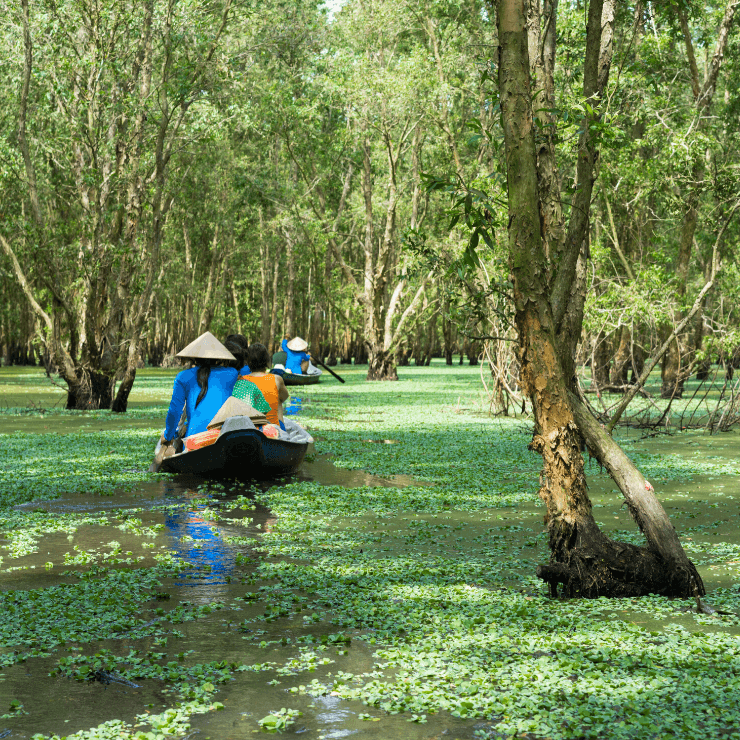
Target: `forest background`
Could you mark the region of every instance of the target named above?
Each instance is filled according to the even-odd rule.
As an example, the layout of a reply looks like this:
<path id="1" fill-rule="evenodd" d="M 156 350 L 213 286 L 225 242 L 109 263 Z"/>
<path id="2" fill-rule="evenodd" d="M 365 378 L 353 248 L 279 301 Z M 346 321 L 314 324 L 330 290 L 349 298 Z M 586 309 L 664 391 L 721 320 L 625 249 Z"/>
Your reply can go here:
<path id="1" fill-rule="evenodd" d="M 666 492 L 673 475 L 737 474 L 735 462 L 688 463 L 661 452 L 660 464 L 642 454 L 627 434 L 610 436 L 617 423 L 727 430 L 740 420 L 738 293 L 740 59 L 736 13 L 740 0 L 713 3 L 522 0 L 351 0 L 328 7 L 315 1 L 172 0 L 0 0 L 0 189 L 0 354 L 3 364 L 41 364 L 67 392 L 67 408 L 50 428 L 43 408 L 12 409 L 6 390 L 6 428 L 17 432 L 17 414 L 33 433 L 7 435 L 3 508 L 31 499 L 154 476 L 136 466 L 153 448 L 164 406 L 132 409 L 127 418 L 98 410 L 126 411 L 138 369 L 166 365 L 138 379 L 137 390 L 165 398 L 177 350 L 207 329 L 221 337 L 235 330 L 274 349 L 283 334 L 302 334 L 317 357 L 331 364 L 355 362 L 344 387 L 321 382 L 303 415 L 341 465 L 387 475 L 410 474 L 435 484 L 361 493 L 343 484 L 316 496 L 313 482 L 276 486 L 261 499 L 283 522 L 267 545 L 277 557 L 299 554 L 324 580 L 304 580 L 305 570 L 266 566 L 254 582 L 281 572 L 284 586 L 315 592 L 336 611 L 333 624 L 383 630 L 421 671 L 417 645 L 429 650 L 431 628 L 441 636 L 433 698 L 380 702 L 370 692 L 352 695 L 388 711 L 454 711 L 458 717 L 495 719 L 503 703 L 494 664 L 507 676 L 512 641 L 527 632 L 525 681 L 542 692 L 503 718 L 511 731 L 570 737 L 607 731 L 630 737 L 676 733 L 703 737 L 736 728 L 735 634 L 720 635 L 715 624 L 738 625 L 734 507 L 714 477 Z M 670 609 L 713 633 L 677 632 L 666 640 L 603 615 L 598 601 L 544 600 L 535 577 L 546 582 L 550 596 L 633 597 L 612 608 L 665 611 L 672 596 Z M 371 509 L 409 514 L 397 539 L 418 560 L 412 569 L 398 550 L 377 563 L 384 582 L 376 603 L 358 617 L 369 580 L 345 577 L 366 564 L 363 549 L 388 544 L 363 517 Z M 547 533 L 528 528 L 515 549 L 501 538 L 543 511 L 512 512 L 518 523 L 489 527 L 499 506 L 528 501 L 536 476 L 526 445 L 543 457 L 539 485 Z M 20 543 L 67 527 L 70 520 L 32 505 L 6 514 L 0 525 Z M 444 361 L 480 363 L 489 412 L 535 421 L 475 419 L 476 370 L 408 368 L 400 384 L 372 384 L 358 379 L 394 380 L 400 366 Z M 624 497 L 641 535 L 618 529 L 612 488 L 584 465 L 585 447 Z M 451 526 L 423 518 L 467 511 L 476 526 L 468 561 Z M 527 573 L 510 585 L 493 564 L 502 552 Z M 455 650 L 468 667 L 472 643 L 481 651 L 471 682 L 461 682 Z M 55 577 L 48 551 L 35 562 L 10 567 Z M 338 511 L 358 518 L 349 535 L 326 524 Z M 736 461 L 735 448 L 707 436 L 703 446 Z M 6 645 L 19 638 L 15 611 L 6 610 Z M 434 537 L 434 576 L 419 541 Z M 674 529 L 645 474 L 651 478 L 679 525 Z M 660 381 L 645 387 L 650 369 L 660 361 Z M 338 543 L 333 568 L 324 568 L 330 543 Z M 527 549 L 548 541 L 549 559 Z M 622 401 L 641 393 L 626 419 Z M 506 620 L 518 629 L 490 639 Z M 572 670 L 586 675 L 575 691 Z M 85 604 L 75 615 L 98 615 Z"/>
<path id="2" fill-rule="evenodd" d="M 398 365 L 428 363 L 431 356 L 491 362 L 499 406 L 522 402 L 515 356 L 504 144 L 497 76 L 499 42 L 494 6 L 477 0 L 348 2 L 331 10 L 317 2 L 66 2 L 21 0 L 4 8 L 0 180 L 2 191 L 0 342 L 4 364 L 44 362 L 67 382 L 69 407 L 124 409 L 138 366 L 167 364 L 177 349 L 207 329 L 221 336 L 235 330 L 274 349 L 283 333 L 306 336 L 315 354 L 329 362 L 369 363 L 368 378 L 395 378 Z M 587 299 L 576 364 L 589 364 L 597 387 L 622 393 L 693 303 L 717 265 L 718 276 L 663 361 L 663 395 L 678 395 L 691 372 L 707 373 L 711 360 L 731 361 L 737 345 L 737 226 L 730 221 L 738 191 L 739 54 L 733 2 L 704 5 L 681 3 L 604 4 L 604 25 L 611 37 L 611 69 L 597 115 L 583 90 L 588 9 L 580 3 L 527 5 L 540 27 L 544 53 L 548 31 L 557 30 L 552 107 L 535 109 L 539 136 L 553 143 L 565 218 L 582 189 L 574 157 L 586 122 L 597 142 L 588 225 Z"/>
<path id="3" fill-rule="evenodd" d="M 532 448 L 544 458 L 539 496 L 546 505 L 552 562 L 537 571 L 555 596 L 561 586 L 565 595 L 704 595 L 704 586 L 652 488 L 609 434 L 660 359 L 663 398 L 680 398 L 691 374 L 706 380 L 718 360 L 728 386 L 737 357 L 737 293 L 738 127 L 736 0 L 714 6 L 591 0 L 587 5 L 517 0 L 441 2 L 350 2 L 331 10 L 314 2 L 279 3 L 69 2 L 21 0 L 7 15 L 2 160 L 4 281 L 3 338 L 8 360 L 31 361 L 37 354 L 68 386 L 67 409 L 125 409 L 139 366 L 169 362 L 179 347 L 204 331 L 244 333 L 274 348 L 280 335 L 304 334 L 317 358 L 368 364 L 367 380 L 393 380 L 411 357 L 421 365 L 440 352 L 451 365 L 456 350 L 490 366 L 491 409 L 534 413 Z M 612 541 L 599 530 L 588 495 L 582 453 L 585 444 L 613 478 L 648 543 L 644 549 Z M 732 386 L 728 405 L 708 415 L 710 431 L 738 420 L 738 394 Z M 609 412 L 602 392 L 625 394 L 625 400 Z M 586 391 L 594 393 L 603 409 L 589 412 Z M 589 365 L 589 378 L 580 384 L 577 369 Z"/>

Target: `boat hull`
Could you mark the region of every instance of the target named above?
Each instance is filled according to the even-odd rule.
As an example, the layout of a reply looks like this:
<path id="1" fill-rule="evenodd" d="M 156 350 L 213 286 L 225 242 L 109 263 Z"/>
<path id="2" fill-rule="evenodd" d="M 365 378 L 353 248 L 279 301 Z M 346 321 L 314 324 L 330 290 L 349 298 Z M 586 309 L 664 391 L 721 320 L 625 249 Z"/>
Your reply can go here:
<path id="1" fill-rule="evenodd" d="M 303 462 L 309 447 L 310 441 L 298 442 L 269 438 L 256 429 L 238 429 L 224 433 L 211 445 L 163 459 L 161 470 L 167 472 L 191 474 L 209 477 L 224 477 L 244 479 L 264 478 L 292 471 Z"/>
<path id="2" fill-rule="evenodd" d="M 282 377 L 286 386 L 292 386 L 313 385 L 319 383 L 320 375 L 300 375 L 289 373 L 285 373 Z"/>

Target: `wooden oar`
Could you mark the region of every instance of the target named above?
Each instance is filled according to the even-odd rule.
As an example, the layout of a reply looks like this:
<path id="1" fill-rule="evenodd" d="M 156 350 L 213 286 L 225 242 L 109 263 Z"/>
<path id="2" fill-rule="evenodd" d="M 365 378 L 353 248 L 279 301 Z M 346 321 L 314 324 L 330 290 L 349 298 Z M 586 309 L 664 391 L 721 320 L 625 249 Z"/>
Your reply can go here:
<path id="1" fill-rule="evenodd" d="M 149 472 L 155 473 L 158 472 L 164 459 L 164 455 L 167 449 L 165 445 L 160 444 L 160 445 L 149 468 Z"/>
<path id="2" fill-rule="evenodd" d="M 341 377 L 322 362 L 316 358 L 312 354 L 311 356 L 312 361 L 321 366 L 342 383 L 347 382 Z"/>
<path id="3" fill-rule="evenodd" d="M 168 448 L 161 444 L 149 468 L 149 472 L 158 472 L 162 463 L 166 452 Z M 176 437 L 184 438 L 187 422 L 186 408 L 184 405 L 177 428 Z"/>

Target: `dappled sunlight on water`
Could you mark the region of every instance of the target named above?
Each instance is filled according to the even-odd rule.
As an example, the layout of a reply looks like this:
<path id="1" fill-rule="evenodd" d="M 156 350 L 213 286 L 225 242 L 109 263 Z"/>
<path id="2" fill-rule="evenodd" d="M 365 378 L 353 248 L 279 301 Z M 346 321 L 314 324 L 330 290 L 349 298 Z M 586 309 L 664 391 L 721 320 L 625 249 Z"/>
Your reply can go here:
<path id="1" fill-rule="evenodd" d="M 540 460 L 525 449 L 531 431 L 525 423 L 472 418 L 455 405 L 442 381 L 421 388 L 421 370 L 392 388 L 358 384 L 361 403 L 339 385 L 304 389 L 291 405 L 318 426 L 319 454 L 281 480 L 239 483 L 180 476 L 142 483 L 109 496 L 82 494 L 18 505 L 0 543 L 0 573 L 5 609 L 17 609 L 17 641 L 10 628 L 0 655 L 1 693 L 21 701 L 28 713 L 0 721 L 19 740 L 36 732 L 68 734 L 116 717 L 133 724 L 142 712 L 159 713 L 182 699 L 172 686 L 211 692 L 224 709 L 190 717 L 190 728 L 174 737 L 240 739 L 259 732 L 259 720 L 283 707 L 302 712 L 284 734 L 323 738 L 438 740 L 490 737 L 506 715 L 571 727 L 579 706 L 617 723 L 649 705 L 651 722 L 716 709 L 726 714 L 736 698 L 737 639 L 740 634 L 740 486 L 737 475 L 740 434 L 641 439 L 636 431 L 622 434 L 631 454 L 653 484 L 709 591 L 705 603 L 719 610 L 715 616 L 697 614 L 695 601 L 656 598 L 582 601 L 548 600 L 534 569 L 549 558 L 542 506 L 535 495 Z M 592 463 L 586 467 L 595 518 L 609 537 L 639 543 L 642 539 L 613 483 Z M 432 399 L 437 406 L 428 419 L 388 410 L 402 397 L 410 408 Z M 58 585 L 67 589 L 25 604 L 31 588 L 50 595 Z M 76 472 L 84 466 L 84 444 L 78 456 L 68 457 Z M 345 410 L 349 425 L 331 429 Z M 137 687 L 115 682 L 124 672 Z M 103 673 L 85 673 L 96 659 Z M 95 419 L 73 419 L 80 429 Z M 135 580 L 119 583 L 114 577 L 128 574 Z"/>

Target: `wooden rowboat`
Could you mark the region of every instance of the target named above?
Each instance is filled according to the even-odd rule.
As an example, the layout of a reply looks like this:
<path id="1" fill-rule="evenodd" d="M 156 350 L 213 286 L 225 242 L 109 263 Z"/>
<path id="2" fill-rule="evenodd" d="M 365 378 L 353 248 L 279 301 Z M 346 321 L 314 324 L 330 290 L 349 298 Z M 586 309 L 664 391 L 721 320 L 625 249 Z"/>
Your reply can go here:
<path id="1" fill-rule="evenodd" d="M 284 420 L 287 432 L 284 438 L 268 438 L 254 426 L 248 417 L 240 416 L 227 419 L 217 440 L 209 446 L 174 455 L 162 460 L 161 471 L 183 473 L 212 477 L 220 476 L 243 479 L 264 478 L 291 471 L 302 462 L 313 439 L 304 429 L 291 420 Z"/>
<path id="2" fill-rule="evenodd" d="M 282 377 L 286 386 L 294 386 L 313 385 L 319 383 L 321 375 L 300 375 L 286 372 Z"/>

